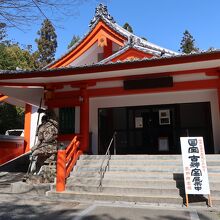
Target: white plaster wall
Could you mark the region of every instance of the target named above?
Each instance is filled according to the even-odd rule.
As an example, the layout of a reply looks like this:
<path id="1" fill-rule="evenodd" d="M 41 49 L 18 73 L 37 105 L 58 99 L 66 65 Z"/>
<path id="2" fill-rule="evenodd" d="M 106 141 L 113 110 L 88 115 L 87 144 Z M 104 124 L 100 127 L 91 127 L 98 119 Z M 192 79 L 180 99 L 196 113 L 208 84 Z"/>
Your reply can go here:
<path id="1" fill-rule="evenodd" d="M 98 61 L 98 53 L 103 53 L 103 48 L 98 46 L 98 43 L 97 42 L 94 44 L 85 52 L 79 57 L 70 64 L 68 65 L 71 66 L 78 66 L 91 64 L 99 62 Z"/>
<path id="2" fill-rule="evenodd" d="M 37 122 L 38 116 L 38 112 L 37 114 L 38 107 L 34 106 L 32 106 L 31 117 L 31 126 L 30 130 L 31 128 L 30 133 L 30 147 L 31 149 L 34 145 L 35 138 L 36 134 Z M 41 121 L 41 116 L 39 119 L 39 124 Z M 43 114 L 39 115 L 42 116 L 42 115 Z M 37 139 L 36 140 L 37 142 Z"/>
<path id="3" fill-rule="evenodd" d="M 92 147 L 93 154 L 97 154 L 98 146 L 98 109 L 101 108 L 114 107 L 133 106 L 150 105 L 169 104 L 182 103 L 205 102 L 210 102 L 211 107 L 212 121 L 214 141 L 214 149 L 217 154 L 220 150 L 220 134 L 219 136 L 220 125 L 219 108 L 217 90 L 198 90 L 194 91 L 169 92 L 165 93 L 146 94 L 136 95 L 132 95 L 120 96 L 108 97 L 90 98 L 90 130 L 93 134 Z"/>
<path id="4" fill-rule="evenodd" d="M 122 87 L 123 87 L 123 81 L 121 80 L 117 81 L 111 81 L 101 82 L 97 82 L 95 86 L 90 87 L 89 89 L 93 89 L 106 88 Z"/>
<path id="5" fill-rule="evenodd" d="M 174 75 L 173 77 L 173 81 L 176 82 L 191 81 L 202 80 L 217 79 L 218 79 L 218 76 L 207 76 L 206 73 L 196 73 L 194 74 L 188 74 Z"/>
<path id="6" fill-rule="evenodd" d="M 118 52 L 116 51 L 120 50 L 121 46 L 117 44 L 114 42 L 112 44 L 112 48 L 113 52 Z"/>

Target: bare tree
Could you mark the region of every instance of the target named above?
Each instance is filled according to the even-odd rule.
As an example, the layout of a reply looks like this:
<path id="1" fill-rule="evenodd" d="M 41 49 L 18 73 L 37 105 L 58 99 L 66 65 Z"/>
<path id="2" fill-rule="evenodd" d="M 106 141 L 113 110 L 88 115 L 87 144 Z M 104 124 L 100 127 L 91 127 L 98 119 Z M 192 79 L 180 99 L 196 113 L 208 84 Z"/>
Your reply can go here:
<path id="1" fill-rule="evenodd" d="M 40 18 L 52 20 L 59 20 L 63 17 L 76 15 L 77 13 L 78 6 L 90 0 L 0 0 L 0 23 L 4 23 L 9 27 L 15 27 L 20 29 L 26 25 L 28 25 L 32 22 L 40 21 Z"/>

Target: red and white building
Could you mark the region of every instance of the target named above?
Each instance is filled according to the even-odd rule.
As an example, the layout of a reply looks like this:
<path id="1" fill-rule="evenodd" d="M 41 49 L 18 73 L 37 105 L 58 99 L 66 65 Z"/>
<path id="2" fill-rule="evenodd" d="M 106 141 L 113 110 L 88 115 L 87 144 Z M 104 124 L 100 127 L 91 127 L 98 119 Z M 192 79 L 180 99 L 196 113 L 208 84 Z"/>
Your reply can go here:
<path id="1" fill-rule="evenodd" d="M 106 7 L 101 4 L 96 8 L 95 16 L 90 23 L 88 33 L 62 56 L 41 70 L 31 71 L 2 71 L 0 77 L 0 93 L 3 94 L 1 100 L 8 95 L 7 101 L 19 105 L 26 106 L 25 127 L 25 141 L 26 151 L 32 147 L 35 135 L 37 112 L 41 98 L 43 98 L 43 107 L 53 109 L 59 119 L 60 129 L 59 142 L 68 142 L 78 133 L 81 140 L 81 149 L 86 153 L 100 154 L 104 153 L 113 132 L 117 131 L 116 150 L 118 154 L 180 154 L 180 136 L 203 136 L 205 145 L 206 153 L 220 153 L 220 78 L 220 50 L 187 54 L 181 54 L 149 42 L 129 32 L 118 25 L 110 15 Z"/>

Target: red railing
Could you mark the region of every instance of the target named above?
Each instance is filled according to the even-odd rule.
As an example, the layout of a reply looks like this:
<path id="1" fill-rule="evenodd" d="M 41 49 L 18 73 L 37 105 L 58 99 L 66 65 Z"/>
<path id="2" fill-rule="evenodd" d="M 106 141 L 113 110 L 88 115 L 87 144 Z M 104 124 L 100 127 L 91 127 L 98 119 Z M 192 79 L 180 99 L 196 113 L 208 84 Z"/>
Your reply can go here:
<path id="1" fill-rule="evenodd" d="M 79 149 L 80 142 L 76 139 L 78 139 L 76 135 L 66 149 L 65 148 L 64 146 L 60 146 L 59 150 L 58 148 L 57 159 L 57 167 L 56 186 L 56 191 L 60 192 L 65 190 L 65 187 L 66 179 L 70 174 L 70 173 L 79 157 L 83 152 Z"/>

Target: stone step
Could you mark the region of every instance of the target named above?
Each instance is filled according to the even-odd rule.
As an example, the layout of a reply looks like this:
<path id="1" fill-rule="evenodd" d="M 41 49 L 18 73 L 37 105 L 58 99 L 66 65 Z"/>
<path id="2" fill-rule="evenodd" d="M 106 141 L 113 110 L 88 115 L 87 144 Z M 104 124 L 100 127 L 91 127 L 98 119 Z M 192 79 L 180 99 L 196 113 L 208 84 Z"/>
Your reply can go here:
<path id="1" fill-rule="evenodd" d="M 118 194 L 122 195 L 139 196 L 143 195 L 148 196 L 153 196 L 151 195 L 158 196 L 160 195 L 165 196 L 173 196 L 181 194 L 182 196 L 184 193 L 184 189 L 173 188 L 173 189 L 168 188 L 162 189 L 158 187 L 150 188 L 152 187 L 139 187 L 135 186 L 131 187 L 111 186 L 106 186 L 102 188 L 102 192 L 106 194 L 113 194 L 117 195 Z M 77 185 L 71 186 L 73 185 L 68 185 L 67 187 L 67 191 L 73 191 L 73 190 L 77 192 L 86 192 L 99 193 L 100 190 L 98 186 L 97 185 L 91 186 L 93 185 Z"/>
<path id="2" fill-rule="evenodd" d="M 162 179 L 158 180 L 146 179 L 148 180 L 138 179 L 123 179 L 125 178 L 117 179 L 108 179 L 104 178 L 102 183 L 103 187 L 108 186 L 113 186 L 128 187 L 132 186 L 133 188 L 134 186 L 141 187 L 154 187 L 163 189 L 167 189 L 184 188 L 184 183 L 183 179 L 175 180 Z M 84 185 L 90 185 L 99 186 L 100 180 L 99 178 L 80 178 L 78 177 L 74 178 L 72 177 L 67 180 L 67 186 Z M 220 181 L 210 181 L 210 189 L 216 190 L 220 190 Z"/>
<path id="3" fill-rule="evenodd" d="M 177 180 L 179 181 L 172 180 L 162 179 L 158 181 L 152 180 L 140 180 L 132 179 L 134 180 L 118 179 L 103 179 L 102 185 L 104 186 L 102 187 L 108 186 L 112 186 L 117 187 L 115 186 L 124 187 L 154 187 L 163 189 L 167 189 L 167 188 L 171 189 L 175 189 L 178 187 L 184 187 L 183 182 L 183 180 Z M 67 182 L 67 186 L 84 185 L 90 186 L 91 185 L 95 186 L 99 186 L 100 180 L 101 179 L 87 178 L 69 178 Z M 220 183 L 219 181 L 216 185 Z"/>
<path id="4" fill-rule="evenodd" d="M 161 165 L 155 166 L 157 165 L 140 166 L 136 166 L 118 165 L 110 165 L 109 167 L 109 171 L 120 171 L 129 172 L 140 171 L 144 171 L 159 172 L 157 171 L 164 172 L 174 172 L 181 173 L 183 172 L 183 168 L 182 167 L 178 167 L 174 165 L 169 165 L 163 164 L 165 165 Z M 76 165 L 74 168 L 74 171 L 96 171 L 98 172 L 100 168 L 100 166 L 88 165 L 79 165 L 81 166 Z M 210 166 L 212 167 L 208 167 L 208 173 L 220 173 L 220 166 Z"/>
<path id="5" fill-rule="evenodd" d="M 177 195 L 175 196 L 156 196 L 152 195 L 148 196 L 143 195 L 139 196 L 135 195 L 125 195 L 117 194 L 119 195 L 112 194 L 108 194 L 101 192 L 97 193 L 87 192 L 67 191 L 62 192 L 60 193 L 53 191 L 49 191 L 48 193 L 47 191 L 47 196 L 52 197 L 56 199 L 65 199 L 81 201 L 114 201 L 135 202 L 146 203 L 169 204 L 177 204 L 182 205 L 183 201 L 182 197 Z"/>
<path id="6" fill-rule="evenodd" d="M 118 195 L 116 194 L 125 195 L 130 195 L 132 196 L 137 195 L 142 196 L 140 195 L 149 196 L 153 196 L 151 195 L 157 196 L 161 195 L 163 196 L 167 196 L 184 195 L 185 190 L 183 186 L 179 188 L 171 188 L 167 187 L 163 188 L 160 188 L 160 186 L 144 187 L 139 187 L 135 185 L 136 186 L 131 187 L 117 186 L 103 186 L 102 188 L 102 192 L 108 194 L 113 194 Z M 100 189 L 98 185 L 67 185 L 66 189 L 68 191 L 87 192 L 98 193 Z M 216 189 L 212 190 L 211 191 L 211 195 L 215 196 L 220 197 L 220 190 L 214 190 Z"/>
<path id="7" fill-rule="evenodd" d="M 182 155 L 148 155 L 144 154 L 146 155 L 111 155 L 111 160 L 137 160 L 137 158 L 141 160 L 172 160 L 182 161 Z M 79 159 L 80 160 L 101 160 L 106 156 L 102 155 L 81 155 Z M 216 160 L 216 161 L 220 160 L 220 154 L 206 154 L 206 160 L 208 161 L 212 160 Z"/>
<path id="8" fill-rule="evenodd" d="M 124 179 L 131 180 L 135 178 L 136 179 L 148 180 L 152 178 L 155 179 L 166 179 L 170 180 L 174 179 L 175 180 L 179 179 L 183 179 L 183 173 L 179 172 L 180 173 L 166 172 L 135 172 L 111 171 L 107 171 L 105 174 L 104 180 L 105 179 L 109 180 L 114 179 Z M 86 177 L 96 178 L 100 178 L 100 174 L 98 172 L 84 171 L 79 172 L 75 171 L 72 171 L 70 177 L 77 177 L 81 178 Z M 209 180 L 212 181 L 220 181 L 220 173 L 209 173 Z"/>
<path id="9" fill-rule="evenodd" d="M 144 187 L 132 186 L 134 187 L 114 186 L 103 186 L 102 191 L 103 192 L 107 194 L 111 194 L 130 195 L 143 195 L 148 196 L 152 195 L 156 196 L 160 195 L 165 196 L 173 195 L 172 196 L 179 194 L 180 195 L 184 195 L 184 191 L 185 191 L 183 187 L 177 188 L 168 188 L 170 187 L 164 188 L 160 188 L 160 186 Z M 81 192 L 99 192 L 99 187 L 96 185 L 73 185 L 75 186 L 70 185 L 68 187 L 67 185 L 67 190 Z M 211 194 L 220 197 L 220 190 L 211 190 Z"/>
<path id="10" fill-rule="evenodd" d="M 172 160 L 165 160 L 167 161 L 161 160 L 140 160 L 136 159 L 138 160 L 111 160 L 109 161 L 110 165 L 117 166 L 115 165 L 124 166 L 146 166 L 153 165 L 157 166 L 170 165 L 181 167 L 183 166 L 182 163 L 182 161 Z M 96 160 L 78 160 L 76 165 L 79 166 L 95 166 L 100 167 L 102 163 L 102 160 L 94 159 Z M 220 160 L 213 160 L 211 161 L 207 161 L 207 166 L 220 166 Z M 107 162 L 106 160 L 105 163 Z"/>
<path id="11" fill-rule="evenodd" d="M 155 195 L 147 196 L 143 195 L 139 196 L 123 195 L 106 194 L 102 192 L 98 193 L 80 192 L 81 193 L 74 191 L 67 191 L 61 192 L 49 191 L 46 195 L 52 198 L 57 199 L 62 199 L 69 200 L 84 201 L 88 202 L 89 201 L 121 201 L 125 202 L 142 203 L 148 203 L 158 205 L 169 204 L 178 205 L 182 206 L 185 202 L 185 196 L 182 197 L 178 195 L 174 196 L 153 196 Z M 189 206 L 204 206 L 205 208 L 206 204 L 207 198 L 206 198 L 202 196 L 193 196 L 189 195 Z M 220 197 L 212 196 L 212 203 L 214 207 L 219 206 L 220 206 Z"/>
<path id="12" fill-rule="evenodd" d="M 161 159 L 165 160 L 169 159 L 176 160 L 182 160 L 182 159 L 181 155 L 150 155 L 142 154 L 140 155 L 111 155 L 111 160 L 137 160 L 137 158 L 141 160 L 147 160 L 149 159 L 154 160 Z M 81 155 L 79 159 L 80 160 L 95 160 L 93 159 L 103 160 L 105 156 L 106 155 Z"/>

